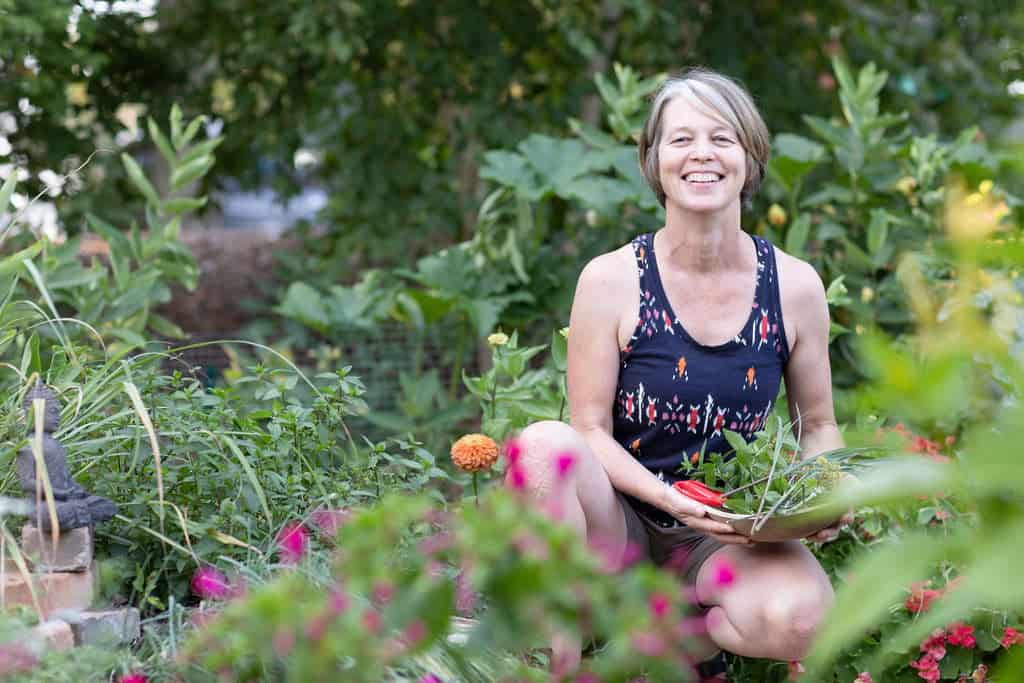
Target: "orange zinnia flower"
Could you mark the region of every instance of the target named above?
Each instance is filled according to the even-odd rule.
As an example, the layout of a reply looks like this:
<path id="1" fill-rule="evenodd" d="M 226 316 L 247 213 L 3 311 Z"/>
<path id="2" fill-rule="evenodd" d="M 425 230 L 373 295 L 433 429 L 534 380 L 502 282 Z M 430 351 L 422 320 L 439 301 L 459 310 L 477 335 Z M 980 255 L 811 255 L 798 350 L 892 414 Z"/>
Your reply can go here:
<path id="1" fill-rule="evenodd" d="M 498 457 L 498 447 L 494 440 L 484 434 L 468 434 L 457 440 L 451 447 L 452 460 L 455 465 L 466 472 L 475 472 L 490 469 L 495 463 Z"/>

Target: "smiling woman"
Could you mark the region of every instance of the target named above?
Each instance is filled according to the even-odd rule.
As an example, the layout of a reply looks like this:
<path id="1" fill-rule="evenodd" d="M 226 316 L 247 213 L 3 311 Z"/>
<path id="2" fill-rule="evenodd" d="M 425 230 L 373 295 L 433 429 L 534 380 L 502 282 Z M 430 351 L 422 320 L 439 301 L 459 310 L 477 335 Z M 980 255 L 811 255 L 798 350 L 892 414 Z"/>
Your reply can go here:
<path id="1" fill-rule="evenodd" d="M 567 364 L 571 427 L 553 421 L 529 425 L 522 433 L 520 463 L 530 492 L 589 539 L 675 568 L 707 610 L 708 654 L 720 649 L 751 657 L 798 661 L 807 650 L 833 595 L 827 576 L 807 548 L 797 542 L 759 543 L 709 515 L 708 500 L 695 500 L 671 485 L 688 479 L 680 465 L 701 452 L 731 455 L 726 429 L 753 440 L 774 408 L 783 377 L 786 381 L 791 419 L 800 424 L 800 448 L 805 458 L 843 446 L 833 413 L 827 345 L 829 322 L 822 281 L 809 265 L 742 231 L 741 210 L 761 185 L 770 150 L 769 133 L 748 92 L 734 80 L 702 68 L 668 79 L 656 93 L 638 145 L 642 173 L 665 210 L 665 226 L 589 262 L 579 277 L 571 317 Z M 579 656 L 577 642 L 568 637 L 555 643 L 560 663 Z M 577 457 L 569 477 L 557 478 L 557 458 L 569 450 Z M 726 586 L 714 580 L 715 566 L 734 566 L 737 579 Z M 816 541 L 835 537 L 835 528 L 813 536 Z"/>

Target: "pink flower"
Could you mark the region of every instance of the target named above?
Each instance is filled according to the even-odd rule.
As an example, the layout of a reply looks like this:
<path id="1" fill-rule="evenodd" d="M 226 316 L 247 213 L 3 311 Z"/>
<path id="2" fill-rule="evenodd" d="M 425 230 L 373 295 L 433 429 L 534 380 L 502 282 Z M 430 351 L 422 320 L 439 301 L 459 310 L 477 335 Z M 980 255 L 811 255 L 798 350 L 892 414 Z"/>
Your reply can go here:
<path id="1" fill-rule="evenodd" d="M 911 667 L 918 670 L 918 676 L 929 683 L 934 683 L 940 679 L 940 673 L 937 660 L 931 654 L 924 654 L 920 659 L 910 662 Z"/>
<path id="2" fill-rule="evenodd" d="M 652 614 L 656 619 L 662 618 L 669 613 L 671 603 L 670 598 L 662 593 L 653 593 L 649 599 L 649 607 Z"/>
<path id="3" fill-rule="evenodd" d="M 562 481 L 568 477 L 576 463 L 578 457 L 573 453 L 568 451 L 559 454 L 556 458 L 556 471 L 558 480 Z"/>
<path id="4" fill-rule="evenodd" d="M 853 683 L 873 683 L 872 675 L 868 672 L 861 672 L 855 679 Z"/>
<path id="5" fill-rule="evenodd" d="M 920 651 L 930 655 L 935 661 L 939 661 L 945 657 L 946 653 L 945 642 L 946 644 L 946 632 L 942 629 L 935 629 L 928 638 L 925 639 L 920 645 Z"/>
<path id="6" fill-rule="evenodd" d="M 134 673 L 123 675 L 118 679 L 118 683 L 147 683 L 148 679 L 144 674 L 140 673 L 132 672 Z"/>
<path id="7" fill-rule="evenodd" d="M 402 640 L 410 647 L 414 647 L 420 644 L 427 636 L 427 629 L 425 624 L 419 619 L 409 622 L 403 631 Z"/>
<path id="8" fill-rule="evenodd" d="M 395 591 L 394 587 L 391 583 L 384 581 L 378 581 L 373 584 L 371 591 L 371 598 L 374 604 L 380 607 L 389 604 L 394 596 Z"/>
<path id="9" fill-rule="evenodd" d="M 729 560 L 723 557 L 719 557 L 712 568 L 713 574 L 713 582 L 716 587 L 723 588 L 731 585 L 735 581 L 736 577 L 734 566 Z"/>
<path id="10" fill-rule="evenodd" d="M 280 628 L 274 635 L 272 639 L 272 646 L 274 651 L 278 656 L 283 658 L 288 656 L 294 648 L 295 642 L 295 635 L 291 630 Z"/>
<path id="11" fill-rule="evenodd" d="M 805 672 L 805 669 L 801 662 L 797 661 L 790 661 L 788 664 L 788 680 L 797 680 L 801 678 Z"/>
<path id="12" fill-rule="evenodd" d="M 1014 628 L 1010 627 L 1005 627 L 1003 636 L 999 644 L 1004 648 L 1009 648 L 1014 645 L 1020 644 L 1024 644 L 1024 632 L 1021 632 Z"/>
<path id="13" fill-rule="evenodd" d="M 418 683 L 442 683 L 441 679 L 433 674 L 426 674 L 419 679 Z"/>
<path id="14" fill-rule="evenodd" d="M 281 561 L 291 565 L 300 561 L 307 551 L 309 542 L 309 532 L 304 525 L 299 522 L 291 522 L 283 527 L 277 538 L 277 543 Z"/>
<path id="15" fill-rule="evenodd" d="M 366 630 L 375 634 L 381 630 L 382 626 L 382 621 L 378 611 L 371 609 L 364 610 L 362 617 L 362 623 Z"/>
<path id="16" fill-rule="evenodd" d="M 310 518 L 311 523 L 318 528 L 322 534 L 332 538 L 336 536 L 338 531 L 351 516 L 351 511 L 346 508 L 336 509 L 321 508 L 313 512 Z"/>
<path id="17" fill-rule="evenodd" d="M 666 649 L 664 640 L 658 635 L 653 632 L 635 632 L 631 638 L 631 643 L 634 649 L 641 654 L 651 657 L 657 657 L 663 655 Z"/>
<path id="18" fill-rule="evenodd" d="M 191 580 L 191 589 L 193 593 L 202 599 L 221 600 L 228 598 L 231 593 L 231 587 L 225 575 L 211 565 L 196 570 Z"/>
<path id="19" fill-rule="evenodd" d="M 974 634 L 974 627 L 969 625 L 965 625 L 961 622 L 955 622 L 948 627 L 949 633 L 947 642 L 952 645 L 968 648 L 974 648 L 976 645 L 976 640 Z"/>
<path id="20" fill-rule="evenodd" d="M 422 554 L 430 556 L 444 551 L 450 548 L 453 544 L 453 539 L 451 534 L 440 532 L 424 538 L 418 543 L 418 549 Z"/>
<path id="21" fill-rule="evenodd" d="M 525 472 L 521 466 L 517 464 L 513 464 L 508 468 L 505 479 L 507 486 L 514 491 L 521 492 L 525 491 L 527 482 Z"/>
<path id="22" fill-rule="evenodd" d="M 346 611 L 350 603 L 347 595 L 339 587 L 334 587 L 329 592 L 327 608 L 331 615 L 336 617 Z"/>
<path id="23" fill-rule="evenodd" d="M 520 443 L 514 439 L 509 439 L 504 445 L 504 453 L 509 465 L 514 466 L 518 464 L 521 456 L 522 450 Z"/>

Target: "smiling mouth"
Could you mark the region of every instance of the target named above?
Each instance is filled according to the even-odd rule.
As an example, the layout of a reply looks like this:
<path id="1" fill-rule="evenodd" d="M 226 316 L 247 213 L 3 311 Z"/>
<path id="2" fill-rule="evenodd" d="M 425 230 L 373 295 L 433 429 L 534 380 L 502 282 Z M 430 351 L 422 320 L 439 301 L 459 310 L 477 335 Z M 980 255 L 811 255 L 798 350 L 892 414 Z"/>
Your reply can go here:
<path id="1" fill-rule="evenodd" d="M 683 176 L 684 180 L 689 183 L 703 185 L 717 183 L 725 177 L 720 174 L 711 172 L 691 172 Z"/>

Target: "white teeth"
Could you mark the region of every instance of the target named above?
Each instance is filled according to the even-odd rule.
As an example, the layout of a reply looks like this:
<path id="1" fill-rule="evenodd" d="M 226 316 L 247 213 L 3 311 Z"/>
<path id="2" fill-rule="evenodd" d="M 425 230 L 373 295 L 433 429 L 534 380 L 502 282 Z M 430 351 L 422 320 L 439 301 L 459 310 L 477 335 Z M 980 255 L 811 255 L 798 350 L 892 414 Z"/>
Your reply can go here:
<path id="1" fill-rule="evenodd" d="M 719 180 L 720 176 L 714 173 L 691 173 L 684 176 L 684 179 L 689 182 L 715 182 Z"/>

